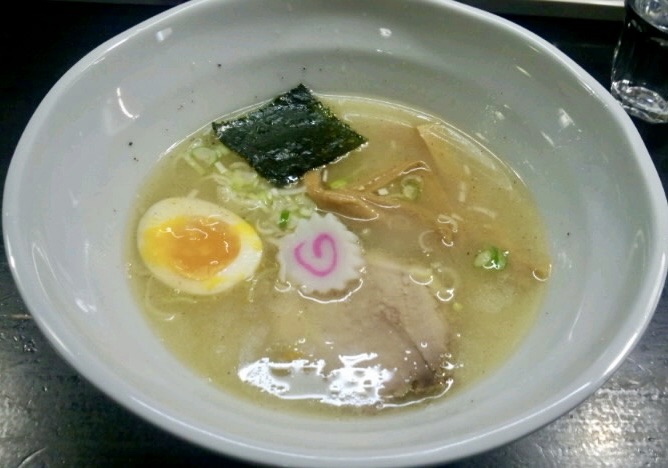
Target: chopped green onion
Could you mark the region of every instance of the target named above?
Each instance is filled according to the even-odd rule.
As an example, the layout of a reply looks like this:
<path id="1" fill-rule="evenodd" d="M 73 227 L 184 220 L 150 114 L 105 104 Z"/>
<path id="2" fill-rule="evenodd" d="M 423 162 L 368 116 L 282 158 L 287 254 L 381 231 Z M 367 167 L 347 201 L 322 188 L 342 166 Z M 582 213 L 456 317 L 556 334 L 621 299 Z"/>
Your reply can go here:
<path id="1" fill-rule="evenodd" d="M 201 146 L 193 149 L 191 151 L 192 156 L 198 161 L 208 166 L 212 165 L 217 159 L 217 155 L 215 151 L 209 148 Z"/>
<path id="2" fill-rule="evenodd" d="M 225 174 L 223 173 L 227 172 L 227 169 L 223 163 L 219 161 L 214 162 L 214 166 L 218 171 L 221 174 Z"/>
<path id="3" fill-rule="evenodd" d="M 218 158 L 220 158 L 220 157 L 228 154 L 231 152 L 230 149 L 225 146 L 225 145 L 220 144 L 215 146 L 215 150 L 217 154 Z"/>
<path id="4" fill-rule="evenodd" d="M 339 189 L 344 187 L 347 185 L 347 181 L 344 179 L 338 179 L 329 184 L 329 187 L 332 189 Z"/>
<path id="5" fill-rule="evenodd" d="M 191 141 L 189 147 L 180 154 L 179 164 L 187 164 L 199 175 L 214 182 L 216 194 L 219 201 L 237 212 L 254 225 L 256 229 L 269 239 L 274 240 L 279 239 L 293 230 L 296 223 L 300 218 L 310 218 L 315 210 L 315 204 L 307 195 L 304 187 L 277 188 L 261 177 L 242 159 L 212 137 L 210 138 L 196 138 Z M 275 221 L 260 221 L 266 215 Z"/>
<path id="6" fill-rule="evenodd" d="M 418 176 L 405 176 L 401 181 L 402 193 L 404 197 L 408 199 L 413 201 L 418 199 L 422 191 L 422 178 Z"/>
<path id="7" fill-rule="evenodd" d="M 185 154 L 183 157 L 184 161 L 190 166 L 200 175 L 204 175 L 206 171 L 194 160 L 190 154 Z"/>
<path id="8" fill-rule="evenodd" d="M 189 148 L 191 150 L 200 147 L 204 145 L 202 138 L 196 138 L 190 143 Z"/>
<path id="9" fill-rule="evenodd" d="M 496 247 L 492 246 L 479 252 L 474 259 L 474 266 L 480 268 L 492 270 L 503 270 L 507 265 L 507 257 L 509 253 L 508 251 L 502 251 Z"/>
<path id="10" fill-rule="evenodd" d="M 279 227 L 283 230 L 287 228 L 290 214 L 291 213 L 287 210 L 282 210 L 280 213 L 279 221 L 278 223 Z"/>

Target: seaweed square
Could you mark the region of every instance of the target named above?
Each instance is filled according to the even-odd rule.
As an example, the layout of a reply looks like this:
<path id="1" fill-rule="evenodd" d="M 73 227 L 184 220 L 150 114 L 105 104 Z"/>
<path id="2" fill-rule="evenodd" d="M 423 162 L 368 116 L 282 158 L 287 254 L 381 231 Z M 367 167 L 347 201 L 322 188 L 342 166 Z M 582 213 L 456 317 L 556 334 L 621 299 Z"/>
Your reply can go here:
<path id="1" fill-rule="evenodd" d="M 301 84 L 267 104 L 237 119 L 211 123 L 217 137 L 222 143 L 245 159 L 262 176 L 277 186 L 284 186 L 296 182 L 309 170 L 325 165 L 364 144 L 367 140 L 338 118 L 322 103 L 313 94 L 308 88 Z"/>

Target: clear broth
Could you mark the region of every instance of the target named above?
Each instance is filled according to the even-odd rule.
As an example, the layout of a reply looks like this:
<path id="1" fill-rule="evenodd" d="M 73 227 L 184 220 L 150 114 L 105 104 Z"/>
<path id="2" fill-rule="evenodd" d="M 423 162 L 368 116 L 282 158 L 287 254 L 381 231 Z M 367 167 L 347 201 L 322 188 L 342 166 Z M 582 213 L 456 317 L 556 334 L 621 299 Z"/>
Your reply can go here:
<path id="1" fill-rule="evenodd" d="M 445 264 L 454 275 L 447 296 L 438 301 L 440 313 L 448 328 L 448 385 L 440 392 L 407 399 L 394 404 L 356 405 L 322 404 L 322 395 L 281 397 L 241 381 L 238 373 L 245 363 L 258 358 L 258 352 L 271 340 L 273 323 L 278 312 L 272 304 L 281 303 L 275 276 L 275 250 L 267 242 L 262 263 L 254 278 L 219 296 L 199 298 L 176 294 L 150 278 L 136 249 L 136 228 L 138 220 L 150 205 L 166 197 L 186 196 L 196 189 L 198 197 L 217 202 L 215 186 L 202 182 L 198 173 L 174 162 L 197 139 L 210 138 L 210 125 L 205 126 L 167 151 L 138 194 L 128 235 L 127 257 L 132 288 L 147 320 L 165 346 L 183 363 L 223 390 L 263 406 L 313 414 L 338 416 L 374 412 L 424 403 L 460 391 L 495 370 L 511 355 L 534 322 L 544 290 L 550 263 L 544 227 L 528 188 L 506 164 L 467 135 L 435 117 L 401 105 L 361 97 L 319 96 L 336 114 L 369 140 L 367 145 L 329 165 L 327 176 L 330 181 L 341 179 L 364 180 L 392 166 L 417 159 L 443 158 L 438 164 L 443 178 L 441 186 L 447 201 L 447 208 L 427 205 L 428 210 L 440 210 L 458 225 L 451 245 L 447 246 L 419 234 L 426 230 L 398 217 L 392 223 L 396 229 L 390 231 L 364 223 L 348 223 L 348 227 L 357 234 L 367 252 L 377 252 L 402 264 L 421 265 Z M 508 251 L 508 267 L 501 271 L 491 271 L 473 266 L 476 253 L 490 245 L 497 245 Z M 417 129 L 435 125 L 438 137 L 428 140 L 439 145 L 431 150 Z M 312 300 L 300 298 L 300 311 L 316 310 Z M 299 338 L 292 330 L 290 338 Z"/>

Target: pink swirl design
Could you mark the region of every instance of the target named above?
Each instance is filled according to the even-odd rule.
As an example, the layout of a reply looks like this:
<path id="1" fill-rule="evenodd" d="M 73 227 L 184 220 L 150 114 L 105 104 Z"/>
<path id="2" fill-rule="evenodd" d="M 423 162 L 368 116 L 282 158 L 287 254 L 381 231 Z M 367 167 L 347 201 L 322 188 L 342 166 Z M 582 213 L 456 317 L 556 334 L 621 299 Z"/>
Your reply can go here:
<path id="1" fill-rule="evenodd" d="M 336 243 L 333 237 L 326 233 L 321 233 L 314 238 L 311 244 L 311 248 L 312 258 L 305 258 L 302 253 L 302 249 L 307 241 L 300 242 L 293 250 L 294 257 L 298 264 L 314 275 L 320 277 L 324 277 L 332 273 L 336 267 L 338 259 Z M 329 253 L 329 257 L 326 255 Z"/>

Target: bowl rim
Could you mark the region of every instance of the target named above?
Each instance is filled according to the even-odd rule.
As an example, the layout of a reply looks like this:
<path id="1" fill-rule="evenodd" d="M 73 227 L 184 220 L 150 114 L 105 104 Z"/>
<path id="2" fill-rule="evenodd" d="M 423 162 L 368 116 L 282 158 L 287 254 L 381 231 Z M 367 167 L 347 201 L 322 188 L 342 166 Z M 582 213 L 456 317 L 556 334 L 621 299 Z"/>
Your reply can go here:
<path id="1" fill-rule="evenodd" d="M 603 86 L 574 61 L 541 37 L 508 20 L 475 7 L 446 0 L 411 0 L 412 3 L 430 4 L 457 11 L 530 42 L 548 53 L 565 67 L 580 81 L 591 87 L 601 99 L 615 124 L 624 131 L 625 136 L 633 147 L 649 192 L 653 225 L 655 236 L 648 250 L 657 254 L 648 261 L 648 269 L 655 281 L 644 284 L 644 289 L 638 296 L 648 299 L 634 315 L 637 320 L 627 324 L 620 340 L 606 355 L 609 359 L 596 365 L 595 371 L 590 372 L 597 378 L 572 384 L 570 393 L 553 401 L 548 407 L 527 415 L 519 415 L 503 427 L 483 435 L 476 442 L 468 441 L 450 449 L 446 458 L 442 452 L 411 454 L 386 460 L 374 459 L 375 466 L 394 466 L 417 456 L 422 464 L 456 460 L 501 446 L 538 429 L 556 419 L 580 404 L 609 379 L 637 344 L 649 324 L 658 304 L 668 271 L 668 206 L 662 184 L 647 149 L 631 119 Z M 289 464 L 308 464 L 313 461 L 298 454 L 279 454 L 237 445 L 203 432 L 198 432 L 182 422 L 174 426 L 174 421 L 165 421 L 169 416 L 151 407 L 151 402 L 144 400 L 122 381 L 118 381 L 113 373 L 99 366 L 99 361 L 65 339 L 58 324 L 44 317 L 40 312 L 48 303 L 46 299 L 28 295 L 29 283 L 36 280 L 26 262 L 16 262 L 20 255 L 14 248 L 14 240 L 24 235 L 13 221 L 13 208 L 18 202 L 20 174 L 25 170 L 25 159 L 43 115 L 56 103 L 60 95 L 80 74 L 115 48 L 147 29 L 187 11 L 194 11 L 212 2 L 234 4 L 242 0 L 192 0 L 171 8 L 132 27 L 104 42 L 85 55 L 64 74 L 48 92 L 31 117 L 15 149 L 6 178 L 3 199 L 3 237 L 10 270 L 20 294 L 39 328 L 56 350 L 70 366 L 119 404 L 164 430 L 190 442 L 230 456 L 257 461 L 268 461 L 267 454 Z M 369 462 L 367 459 L 345 460 L 352 462 Z M 338 458 L 327 462 L 341 462 Z"/>

